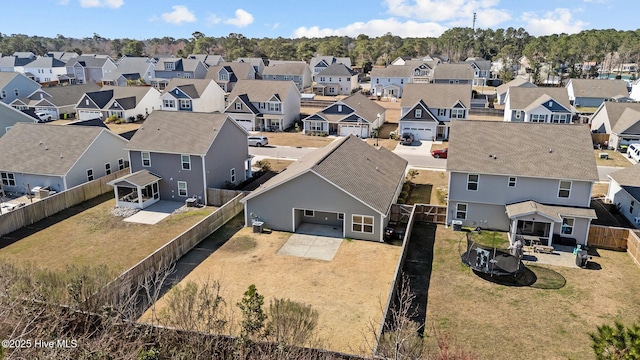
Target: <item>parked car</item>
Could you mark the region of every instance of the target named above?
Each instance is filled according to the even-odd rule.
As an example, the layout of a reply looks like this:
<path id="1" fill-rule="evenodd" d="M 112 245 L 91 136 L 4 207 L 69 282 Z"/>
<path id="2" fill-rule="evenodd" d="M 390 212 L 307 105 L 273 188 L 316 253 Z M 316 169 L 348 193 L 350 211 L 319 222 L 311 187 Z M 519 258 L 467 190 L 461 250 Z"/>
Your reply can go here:
<path id="1" fill-rule="evenodd" d="M 41 123 L 52 121 L 52 117 L 51 114 L 43 112 L 37 112 L 36 115 L 38 118 L 38 122 Z"/>
<path id="2" fill-rule="evenodd" d="M 414 135 L 411 133 L 403 133 L 400 139 L 400 144 L 403 145 L 410 145 L 413 143 L 414 139 Z"/>
<path id="3" fill-rule="evenodd" d="M 443 149 L 435 150 L 431 151 L 431 155 L 435 158 L 442 158 L 446 159 L 448 154 L 448 148 Z"/>
<path id="4" fill-rule="evenodd" d="M 249 136 L 248 139 L 248 145 L 251 146 L 258 146 L 256 147 L 266 146 L 268 143 L 268 138 L 265 136 Z"/>
<path id="5" fill-rule="evenodd" d="M 633 143 L 628 146 L 627 151 L 627 155 L 631 158 L 639 162 L 640 162 L 640 143 Z"/>

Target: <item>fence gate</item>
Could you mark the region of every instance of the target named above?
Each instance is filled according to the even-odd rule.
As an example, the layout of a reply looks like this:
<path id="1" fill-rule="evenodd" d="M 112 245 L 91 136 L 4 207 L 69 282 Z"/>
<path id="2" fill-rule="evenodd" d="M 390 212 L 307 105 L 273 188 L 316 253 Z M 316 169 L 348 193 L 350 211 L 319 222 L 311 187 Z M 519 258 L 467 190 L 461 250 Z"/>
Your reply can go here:
<path id="1" fill-rule="evenodd" d="M 588 245 L 606 249 L 619 250 L 627 250 L 627 240 L 629 236 L 629 229 L 594 225 L 590 226 L 588 238 Z"/>

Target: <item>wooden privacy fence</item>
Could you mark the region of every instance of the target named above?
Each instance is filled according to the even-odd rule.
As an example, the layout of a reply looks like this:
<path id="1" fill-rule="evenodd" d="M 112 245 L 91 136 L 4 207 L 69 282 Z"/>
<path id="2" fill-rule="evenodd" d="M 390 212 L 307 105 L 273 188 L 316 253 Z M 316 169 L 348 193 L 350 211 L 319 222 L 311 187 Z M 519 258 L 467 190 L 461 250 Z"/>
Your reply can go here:
<path id="1" fill-rule="evenodd" d="M 153 277 L 157 272 L 168 268 L 198 244 L 238 214 L 243 211 L 244 205 L 239 201 L 247 195 L 241 193 L 209 215 L 178 236 L 161 247 L 116 278 L 102 289 L 101 293 L 110 297 L 127 296 L 141 287 L 150 276 Z"/>
<path id="2" fill-rule="evenodd" d="M 222 189 L 212 188 L 207 188 L 207 205 L 211 206 L 215 206 L 217 207 L 227 203 L 228 202 L 239 194 L 243 193 L 248 194 L 248 192 L 242 192 L 244 191 Z"/>
<path id="3" fill-rule="evenodd" d="M 639 267 L 640 265 L 640 234 L 638 230 L 629 230 L 629 234 L 627 242 L 627 251 L 632 258 Z"/>
<path id="4" fill-rule="evenodd" d="M 600 133 L 592 133 L 591 135 L 593 144 L 597 144 L 604 145 L 604 143 L 609 141 L 610 134 Z"/>
<path id="5" fill-rule="evenodd" d="M 446 206 L 439 205 L 425 204 L 406 205 L 402 204 L 393 204 L 391 209 L 390 220 L 396 222 L 401 222 L 407 220 L 412 213 L 415 213 L 415 221 L 435 223 L 438 224 L 445 224 L 446 220 Z"/>
<path id="6" fill-rule="evenodd" d="M 111 191 L 113 191 L 113 187 L 107 185 L 108 182 L 129 173 L 129 169 L 127 168 L 94 180 L 74 187 L 47 197 L 39 201 L 31 203 L 10 212 L 0 215 L 0 236 L 5 235 L 21 228 L 32 224 L 66 209 Z"/>
<path id="7" fill-rule="evenodd" d="M 627 240 L 629 237 L 629 229 L 623 228 L 611 227 L 595 225 L 591 225 L 589 230 L 588 239 L 588 245 L 606 249 L 617 250 L 623 250 L 627 249 Z"/>

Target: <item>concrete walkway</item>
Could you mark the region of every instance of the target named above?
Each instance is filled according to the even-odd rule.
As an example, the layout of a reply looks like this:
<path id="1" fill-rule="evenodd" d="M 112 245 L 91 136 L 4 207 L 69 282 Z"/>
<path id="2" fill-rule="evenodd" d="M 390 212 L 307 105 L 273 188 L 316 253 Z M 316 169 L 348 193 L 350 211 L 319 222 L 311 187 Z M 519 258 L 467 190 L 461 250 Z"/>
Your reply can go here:
<path id="1" fill-rule="evenodd" d="M 183 206 L 185 202 L 168 201 L 164 200 L 160 200 L 160 201 L 150 206 L 145 209 L 140 211 L 133 215 L 124 219 L 124 221 L 129 222 L 144 224 L 148 224 L 152 225 L 157 223 L 170 215 L 177 209 Z"/>
<path id="2" fill-rule="evenodd" d="M 342 236 L 342 229 L 333 226 L 303 223 L 297 230 L 297 232 L 291 235 L 288 241 L 279 249 L 278 254 L 283 255 L 287 255 L 320 260 L 332 261 L 343 239 Z"/>

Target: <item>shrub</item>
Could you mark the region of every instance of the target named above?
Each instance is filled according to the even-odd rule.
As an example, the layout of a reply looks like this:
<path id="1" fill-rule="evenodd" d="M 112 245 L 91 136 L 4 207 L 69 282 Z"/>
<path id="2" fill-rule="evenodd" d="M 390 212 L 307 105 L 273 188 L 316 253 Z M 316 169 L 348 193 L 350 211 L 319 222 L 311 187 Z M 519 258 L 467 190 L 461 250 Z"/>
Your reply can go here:
<path id="1" fill-rule="evenodd" d="M 408 196 L 408 192 L 406 191 L 402 191 L 400 195 L 400 197 L 405 198 L 409 197 Z"/>
<path id="2" fill-rule="evenodd" d="M 144 120 L 144 115 L 142 114 L 138 114 L 136 117 L 137 121 L 141 121 Z"/>
<path id="3" fill-rule="evenodd" d="M 406 200 L 403 198 L 398 198 L 396 202 L 398 203 L 396 204 L 405 204 Z"/>
<path id="4" fill-rule="evenodd" d="M 403 184 L 402 192 L 408 192 L 410 188 L 410 187 L 409 183 L 404 183 L 406 184 Z"/>
<path id="5" fill-rule="evenodd" d="M 271 170 L 271 165 L 269 161 L 267 160 L 260 160 L 255 163 L 255 166 L 259 168 L 261 172 L 266 172 Z"/>

